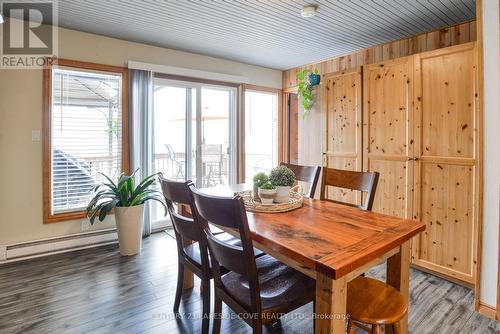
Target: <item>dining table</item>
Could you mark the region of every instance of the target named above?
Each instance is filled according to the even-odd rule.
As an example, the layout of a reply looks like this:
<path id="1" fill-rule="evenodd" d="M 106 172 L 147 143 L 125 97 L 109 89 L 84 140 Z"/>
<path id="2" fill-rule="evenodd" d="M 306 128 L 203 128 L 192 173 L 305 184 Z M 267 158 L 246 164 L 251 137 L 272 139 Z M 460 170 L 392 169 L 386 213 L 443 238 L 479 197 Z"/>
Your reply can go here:
<path id="1" fill-rule="evenodd" d="M 316 280 L 316 310 L 313 316 L 315 322 L 314 333 L 327 333 L 344 334 L 346 330 L 347 289 L 349 281 L 361 275 L 376 265 L 386 262 L 386 283 L 399 290 L 408 303 L 409 289 L 410 239 L 425 230 L 424 222 L 399 218 L 329 201 L 313 199 L 304 197 L 302 207 L 291 211 L 280 213 L 265 213 L 247 212 L 247 216 L 252 240 L 255 247 L 274 257 L 278 260 Z M 204 193 L 217 196 L 231 197 L 238 193 L 252 189 L 252 184 L 238 184 L 199 189 Z M 408 315 L 400 321 L 401 333 L 408 333 Z M 386 333 L 391 333 L 391 326 L 387 326 Z M 237 236 L 236 231 L 225 230 Z"/>

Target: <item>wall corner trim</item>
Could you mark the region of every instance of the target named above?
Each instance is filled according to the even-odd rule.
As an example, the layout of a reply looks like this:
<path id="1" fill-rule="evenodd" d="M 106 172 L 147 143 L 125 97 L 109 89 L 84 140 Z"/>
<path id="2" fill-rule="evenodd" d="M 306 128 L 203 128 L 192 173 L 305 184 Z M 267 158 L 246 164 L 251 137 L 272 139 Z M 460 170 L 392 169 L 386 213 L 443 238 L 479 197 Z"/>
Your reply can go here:
<path id="1" fill-rule="evenodd" d="M 496 314 L 497 312 L 496 308 L 490 305 L 482 303 L 480 303 L 477 311 L 481 314 L 491 319 L 496 320 Z"/>

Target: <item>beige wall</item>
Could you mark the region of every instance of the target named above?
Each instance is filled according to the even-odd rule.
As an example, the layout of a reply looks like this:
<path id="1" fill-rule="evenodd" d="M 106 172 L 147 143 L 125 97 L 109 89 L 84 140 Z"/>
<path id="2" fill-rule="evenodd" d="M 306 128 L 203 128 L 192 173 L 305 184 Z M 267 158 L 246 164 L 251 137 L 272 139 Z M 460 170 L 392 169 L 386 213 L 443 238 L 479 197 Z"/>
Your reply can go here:
<path id="1" fill-rule="evenodd" d="M 32 142 L 31 137 L 32 130 L 41 130 L 42 118 L 42 72 L 38 70 L 0 70 L 0 187 L 0 245 L 60 236 L 82 232 L 81 221 L 71 221 L 44 225 L 42 221 L 42 151 L 41 142 Z M 59 57 L 105 64 L 125 66 L 129 60 L 216 72 L 247 77 L 252 84 L 281 88 L 282 82 L 281 71 L 168 49 L 161 48 L 64 29 L 59 29 Z M 93 229 L 111 228 L 114 224 L 112 219 L 103 223 L 98 222 Z"/>
<path id="2" fill-rule="evenodd" d="M 500 41 L 499 2 L 494 0 L 482 0 L 483 61 L 484 99 L 483 111 L 484 117 L 484 144 L 483 151 L 484 155 L 483 172 L 484 187 L 483 192 L 483 227 L 481 265 L 480 297 L 481 303 L 494 307 L 500 307 L 497 303 L 497 285 L 499 242 L 499 233 L 500 177 L 500 156 L 498 152 L 498 146 L 500 142 L 500 98 L 499 94 L 500 80 Z"/>

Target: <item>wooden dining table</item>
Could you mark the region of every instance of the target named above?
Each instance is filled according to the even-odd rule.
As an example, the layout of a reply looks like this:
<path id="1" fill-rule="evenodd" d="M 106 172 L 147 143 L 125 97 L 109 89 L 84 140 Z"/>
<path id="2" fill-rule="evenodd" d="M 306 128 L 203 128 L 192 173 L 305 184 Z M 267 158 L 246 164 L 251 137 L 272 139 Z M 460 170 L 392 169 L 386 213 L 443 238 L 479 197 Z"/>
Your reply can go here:
<path id="1" fill-rule="evenodd" d="M 345 333 L 346 322 L 347 286 L 348 282 L 378 264 L 387 262 L 387 270 L 386 281 L 402 293 L 407 301 L 409 294 L 410 239 L 425 230 L 425 224 L 419 221 L 408 220 L 368 211 L 328 201 L 304 198 L 303 207 L 284 213 L 247 213 L 249 226 L 254 246 L 293 268 L 316 280 L 316 294 L 315 333 Z M 235 193 L 251 189 L 249 183 L 230 186 L 221 186 L 201 189 L 205 194 L 234 197 Z M 401 333 L 407 333 L 408 317 L 401 320 Z M 392 331 L 388 326 L 386 333 Z"/>

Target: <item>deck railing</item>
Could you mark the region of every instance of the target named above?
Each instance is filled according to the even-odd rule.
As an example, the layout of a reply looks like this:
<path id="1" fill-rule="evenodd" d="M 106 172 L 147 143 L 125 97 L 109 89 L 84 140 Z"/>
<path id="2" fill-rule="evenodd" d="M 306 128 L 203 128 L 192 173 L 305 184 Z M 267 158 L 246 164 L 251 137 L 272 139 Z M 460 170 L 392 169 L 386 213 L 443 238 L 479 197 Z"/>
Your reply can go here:
<path id="1" fill-rule="evenodd" d="M 153 155 L 153 164 L 154 172 L 162 172 L 166 177 L 177 180 L 184 180 L 186 176 L 185 169 L 185 161 L 183 152 L 175 152 L 175 158 L 171 158 L 168 153 L 158 153 Z M 215 159 L 211 156 L 206 157 L 202 167 L 204 170 L 204 185 L 211 185 L 223 183 L 228 178 L 229 156 L 223 154 L 221 159 Z M 112 175 L 120 173 L 117 169 L 120 165 L 120 157 L 114 156 L 112 157 L 87 157 L 83 159 L 89 165 L 89 173 L 97 183 L 105 180 L 103 176 L 98 173 L 100 172 Z M 271 156 L 264 154 L 246 154 L 246 164 L 250 170 L 248 171 L 251 173 L 267 170 L 273 166 L 263 166 L 263 161 L 270 162 Z M 196 175 L 195 166 L 193 166 L 192 175 Z"/>

